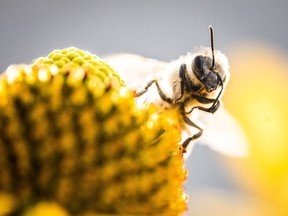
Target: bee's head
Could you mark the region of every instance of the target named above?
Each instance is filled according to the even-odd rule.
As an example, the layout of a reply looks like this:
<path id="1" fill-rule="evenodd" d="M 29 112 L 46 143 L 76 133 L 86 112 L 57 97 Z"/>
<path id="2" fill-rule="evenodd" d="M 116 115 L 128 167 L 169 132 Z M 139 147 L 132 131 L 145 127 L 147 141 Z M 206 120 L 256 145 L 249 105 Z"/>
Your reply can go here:
<path id="1" fill-rule="evenodd" d="M 208 93 L 209 93 L 215 90 L 220 86 L 223 86 L 228 81 L 229 75 L 229 70 L 228 61 L 225 55 L 223 54 L 219 51 L 214 52 L 213 35 L 213 31 L 212 27 L 210 27 L 211 37 L 211 50 L 209 49 L 204 49 L 200 51 L 196 52 L 191 65 L 193 74 L 194 74 L 199 81 L 201 83 L 202 83 Z M 211 52 L 212 49 L 212 54 Z"/>
<path id="2" fill-rule="evenodd" d="M 225 71 L 221 64 L 221 63 L 216 62 L 216 63 L 213 68 L 212 65 L 212 60 L 210 56 L 202 55 L 198 55 L 193 59 L 192 66 L 192 70 L 197 79 L 203 84 L 207 92 L 209 93 L 215 90 L 226 81 L 226 76 Z"/>

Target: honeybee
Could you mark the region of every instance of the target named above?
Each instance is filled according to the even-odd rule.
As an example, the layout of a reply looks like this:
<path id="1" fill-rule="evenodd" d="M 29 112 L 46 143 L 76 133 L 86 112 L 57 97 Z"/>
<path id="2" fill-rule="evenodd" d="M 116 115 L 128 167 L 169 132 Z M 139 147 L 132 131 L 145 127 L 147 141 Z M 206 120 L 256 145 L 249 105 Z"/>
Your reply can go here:
<path id="1" fill-rule="evenodd" d="M 138 105 L 142 106 L 147 103 L 152 103 L 162 108 L 169 109 L 173 107 L 179 107 L 183 121 L 182 147 L 184 152 L 191 152 L 192 147 L 191 143 L 196 140 L 209 145 L 212 149 L 230 156 L 242 156 L 246 154 L 247 150 L 247 141 L 241 128 L 236 121 L 223 107 L 221 100 L 230 77 L 229 65 L 227 57 L 220 50 L 214 50 L 214 33 L 213 28 L 209 25 L 211 47 L 207 48 L 203 47 L 180 57 L 176 60 L 169 62 L 165 62 L 132 54 L 123 53 L 106 56 L 105 58 L 119 73 L 126 83 L 128 87 L 135 90 L 135 95 Z M 143 82 L 144 77 L 147 81 Z"/>

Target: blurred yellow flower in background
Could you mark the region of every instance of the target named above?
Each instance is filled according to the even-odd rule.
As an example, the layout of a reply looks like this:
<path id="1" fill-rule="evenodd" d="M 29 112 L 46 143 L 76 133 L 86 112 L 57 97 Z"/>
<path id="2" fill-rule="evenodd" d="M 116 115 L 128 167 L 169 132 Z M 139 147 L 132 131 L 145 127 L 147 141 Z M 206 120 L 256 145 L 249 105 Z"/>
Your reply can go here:
<path id="1" fill-rule="evenodd" d="M 243 160 L 234 161 L 233 165 L 233 174 L 237 177 L 239 184 L 249 190 L 252 194 L 273 206 L 284 215 L 288 215 L 288 111 L 288 55 L 280 50 L 264 44 L 248 43 L 244 43 L 233 48 L 229 57 L 231 68 L 231 80 L 225 95 L 224 100 L 225 105 L 230 112 L 238 119 L 246 133 L 251 145 L 249 155 Z"/>

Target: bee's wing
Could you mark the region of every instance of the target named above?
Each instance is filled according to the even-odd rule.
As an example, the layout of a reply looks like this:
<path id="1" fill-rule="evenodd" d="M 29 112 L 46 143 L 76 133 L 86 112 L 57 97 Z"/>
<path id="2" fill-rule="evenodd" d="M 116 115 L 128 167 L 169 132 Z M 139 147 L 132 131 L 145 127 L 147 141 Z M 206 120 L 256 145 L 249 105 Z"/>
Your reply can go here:
<path id="1" fill-rule="evenodd" d="M 109 55 L 102 57 L 115 69 L 116 69 L 119 74 L 129 88 L 137 90 L 147 83 L 151 77 L 155 78 L 167 67 L 168 63 L 149 58 L 146 58 L 139 55 L 123 53 L 115 54 Z"/>
<path id="2" fill-rule="evenodd" d="M 249 145 L 248 140 L 241 126 L 237 121 L 223 106 L 221 103 L 221 107 L 214 114 L 204 113 L 199 111 L 200 117 L 199 115 L 199 120 L 205 125 L 205 129 L 203 135 L 199 138 L 198 142 L 208 145 L 212 149 L 218 152 L 228 156 L 239 157 L 243 157 L 248 154 L 248 150 Z"/>

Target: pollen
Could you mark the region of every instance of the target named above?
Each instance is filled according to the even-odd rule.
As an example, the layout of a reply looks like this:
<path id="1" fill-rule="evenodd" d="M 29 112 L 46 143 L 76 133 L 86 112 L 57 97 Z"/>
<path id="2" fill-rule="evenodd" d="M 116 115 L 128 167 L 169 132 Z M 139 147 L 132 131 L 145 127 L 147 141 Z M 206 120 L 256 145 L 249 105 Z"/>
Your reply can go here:
<path id="1" fill-rule="evenodd" d="M 47 56 L 39 58 L 30 65 L 11 65 L 0 79 L 0 202 L 8 205 L 0 205 L 0 215 L 7 214 L 12 215 L 19 214 L 27 216 L 50 215 L 82 215 L 88 212 L 95 215 L 109 215 L 113 214 L 124 215 L 181 215 L 186 211 L 187 196 L 183 188 L 187 173 L 183 166 L 183 152 L 179 146 L 180 134 L 177 112 L 169 111 L 159 111 L 153 105 L 137 108 L 132 90 L 127 88 L 121 78 L 113 68 L 98 57 L 88 52 L 72 48 L 61 50 L 56 50 Z"/>

